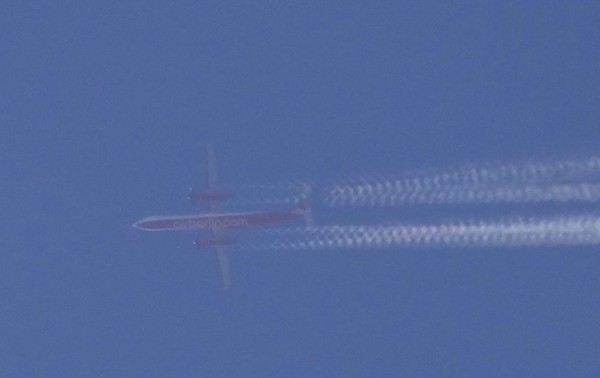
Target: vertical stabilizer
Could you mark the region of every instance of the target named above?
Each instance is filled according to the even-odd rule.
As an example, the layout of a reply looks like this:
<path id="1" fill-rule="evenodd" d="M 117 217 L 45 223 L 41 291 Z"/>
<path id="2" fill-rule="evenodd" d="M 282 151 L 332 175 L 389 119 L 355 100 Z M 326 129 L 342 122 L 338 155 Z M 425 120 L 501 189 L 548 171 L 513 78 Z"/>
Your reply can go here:
<path id="1" fill-rule="evenodd" d="M 306 208 L 304 212 L 304 218 L 306 227 L 314 227 L 315 225 L 312 210 L 311 208 Z"/>
<path id="2" fill-rule="evenodd" d="M 305 198 L 302 198 L 294 208 L 292 211 L 293 213 L 300 214 L 303 216 L 305 223 L 306 227 L 313 227 L 315 224 L 312 210 L 308 205 Z"/>

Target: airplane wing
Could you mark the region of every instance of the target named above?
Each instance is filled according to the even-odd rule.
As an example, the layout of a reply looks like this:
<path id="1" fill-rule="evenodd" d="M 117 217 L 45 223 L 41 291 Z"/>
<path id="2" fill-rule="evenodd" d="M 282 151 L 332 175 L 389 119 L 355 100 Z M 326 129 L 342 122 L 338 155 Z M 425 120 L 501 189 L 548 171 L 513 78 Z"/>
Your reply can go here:
<path id="1" fill-rule="evenodd" d="M 213 193 L 218 192 L 220 189 L 218 167 L 216 156 L 212 147 L 212 145 L 207 145 L 207 151 L 208 173 L 208 192 Z M 209 210 L 212 212 L 221 212 L 221 202 L 217 200 L 211 199 L 209 201 Z"/>
<path id="2" fill-rule="evenodd" d="M 231 276 L 229 268 L 229 261 L 227 247 L 225 246 L 217 246 L 216 248 L 222 277 L 223 285 L 223 289 L 228 290 L 231 286 L 232 282 L 231 280 Z"/>
<path id="3" fill-rule="evenodd" d="M 216 250 L 223 283 L 223 289 L 227 289 L 230 288 L 232 283 L 230 271 L 228 253 L 228 246 L 224 245 L 215 245 Z M 213 232 L 214 238 L 217 239 L 224 237 L 225 233 L 225 229 L 221 228 L 214 227 Z"/>
<path id="4" fill-rule="evenodd" d="M 207 153 L 208 173 L 208 181 L 207 189 L 208 193 L 216 193 L 220 192 L 220 186 L 217 159 L 211 144 L 206 146 Z M 214 247 L 216 251 L 219 265 L 222 277 L 223 286 L 224 290 L 230 288 L 232 284 L 228 254 L 228 245 L 215 245 Z M 222 211 L 222 203 L 219 199 L 209 198 L 209 211 L 213 213 L 217 213 Z M 221 227 L 212 227 L 214 240 L 220 240 L 225 238 L 226 229 Z"/>

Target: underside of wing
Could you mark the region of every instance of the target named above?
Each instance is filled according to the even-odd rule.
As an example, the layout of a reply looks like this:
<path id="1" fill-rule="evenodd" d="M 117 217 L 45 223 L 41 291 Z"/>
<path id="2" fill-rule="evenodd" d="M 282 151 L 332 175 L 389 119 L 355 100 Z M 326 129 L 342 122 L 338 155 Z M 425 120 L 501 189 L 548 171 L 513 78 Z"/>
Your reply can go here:
<path id="1" fill-rule="evenodd" d="M 216 245 L 215 247 L 217 254 L 219 266 L 221 272 L 223 285 L 223 289 L 227 289 L 231 287 L 232 283 L 231 275 L 230 270 L 228 252 L 228 245 Z M 226 234 L 224 229 L 215 227 L 213 230 L 213 236 L 215 240 L 221 240 L 225 238 Z"/>
<path id="2" fill-rule="evenodd" d="M 232 284 L 229 262 L 227 246 L 220 245 L 215 247 L 216 249 L 220 269 L 222 277 L 223 287 L 225 290 L 230 288 Z"/>
<path id="3" fill-rule="evenodd" d="M 211 145 L 207 145 L 207 150 L 208 174 L 208 193 L 216 193 L 220 192 L 220 185 L 219 180 L 218 165 L 215 153 Z M 212 198 L 209 201 L 209 208 L 211 212 L 221 212 L 222 210 L 221 202 Z"/>

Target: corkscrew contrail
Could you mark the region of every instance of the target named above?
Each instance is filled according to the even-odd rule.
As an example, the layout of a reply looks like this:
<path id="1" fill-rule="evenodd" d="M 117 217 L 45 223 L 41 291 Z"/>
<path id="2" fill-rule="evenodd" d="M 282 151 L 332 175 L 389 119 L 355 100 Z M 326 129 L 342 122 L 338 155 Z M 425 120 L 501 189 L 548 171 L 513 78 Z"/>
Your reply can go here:
<path id="1" fill-rule="evenodd" d="M 324 199 L 324 203 L 333 207 L 360 206 L 391 206 L 425 204 L 431 205 L 438 204 L 473 204 L 496 203 L 530 203 L 553 202 L 557 203 L 580 202 L 600 202 L 600 184 L 588 184 L 526 185 L 500 186 L 492 188 L 470 187 L 430 187 L 418 189 L 408 189 L 398 185 L 395 181 L 389 180 L 356 186 L 346 185 L 337 186 L 328 191 Z"/>
<path id="2" fill-rule="evenodd" d="M 600 215 L 576 215 L 545 218 L 520 218 L 463 222 L 454 222 L 423 224 L 351 225 L 318 226 L 311 228 L 295 228 L 273 229 L 262 231 L 255 242 L 249 245 L 252 249 L 291 250 L 307 250 L 394 247 L 415 247 L 419 246 L 432 247 L 438 246 L 453 247 L 475 247 L 564 246 L 600 245 Z"/>
<path id="3" fill-rule="evenodd" d="M 361 206 L 396 206 L 400 205 L 433 204 L 523 203 L 554 202 L 558 203 L 579 202 L 600 202 L 600 157 L 591 157 L 586 159 L 574 160 L 538 162 L 529 162 L 518 164 L 474 165 L 440 171 L 424 172 L 394 176 L 376 176 L 352 178 L 329 184 L 323 192 L 323 204 L 334 207 Z"/>
<path id="4" fill-rule="evenodd" d="M 280 206 L 297 201 L 299 197 L 309 197 L 317 204 L 332 207 L 385 207 L 411 205 L 511 204 L 548 203 L 600 203 L 600 157 L 593 156 L 585 158 L 548 161 L 529 161 L 518 163 L 472 164 L 452 168 L 404 173 L 400 175 L 363 175 L 328 181 L 321 185 L 307 180 L 290 180 L 277 182 L 243 185 L 235 192 L 241 195 L 231 201 L 233 206 Z"/>

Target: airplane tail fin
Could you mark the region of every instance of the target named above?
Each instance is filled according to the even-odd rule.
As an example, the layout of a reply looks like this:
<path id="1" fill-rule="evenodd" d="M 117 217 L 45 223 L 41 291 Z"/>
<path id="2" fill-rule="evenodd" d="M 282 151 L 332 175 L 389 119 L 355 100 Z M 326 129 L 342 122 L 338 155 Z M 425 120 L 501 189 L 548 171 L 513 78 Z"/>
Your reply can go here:
<path id="1" fill-rule="evenodd" d="M 308 205 L 306 199 L 307 198 L 302 198 L 296 205 L 292 211 L 294 213 L 303 215 L 306 227 L 313 227 L 315 226 L 313 214 L 312 210 Z"/>

